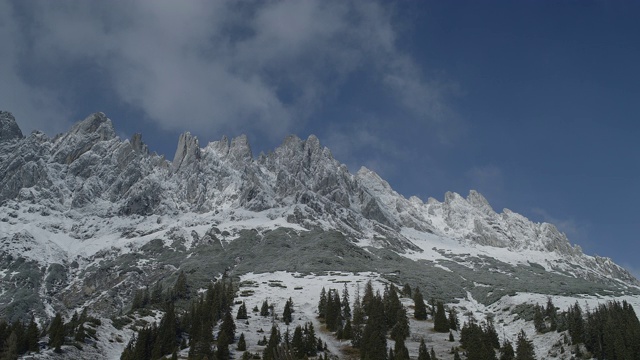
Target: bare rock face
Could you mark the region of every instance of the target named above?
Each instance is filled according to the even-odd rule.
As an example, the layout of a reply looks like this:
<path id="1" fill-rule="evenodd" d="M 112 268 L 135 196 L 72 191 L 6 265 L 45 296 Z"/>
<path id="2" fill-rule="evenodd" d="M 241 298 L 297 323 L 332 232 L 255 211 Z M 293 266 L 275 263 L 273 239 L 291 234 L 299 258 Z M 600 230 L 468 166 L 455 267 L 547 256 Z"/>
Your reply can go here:
<path id="1" fill-rule="evenodd" d="M 16 122 L 14 116 L 10 112 L 4 111 L 0 111 L 0 141 L 10 140 L 23 138 L 22 132 Z"/>

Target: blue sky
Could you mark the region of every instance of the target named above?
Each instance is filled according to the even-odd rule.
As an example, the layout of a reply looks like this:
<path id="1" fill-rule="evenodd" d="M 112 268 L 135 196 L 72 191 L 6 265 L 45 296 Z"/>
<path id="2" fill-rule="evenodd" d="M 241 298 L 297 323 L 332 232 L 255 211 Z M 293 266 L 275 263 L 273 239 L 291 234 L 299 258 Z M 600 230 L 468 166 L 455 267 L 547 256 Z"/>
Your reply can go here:
<path id="1" fill-rule="evenodd" d="M 397 2 L 325 1 L 237 1 L 221 2 L 125 1 L 101 2 L 71 1 L 1 1 L 0 11 L 0 108 L 13 112 L 25 134 L 37 128 L 51 135 L 67 130 L 72 123 L 97 110 L 108 114 L 122 138 L 140 131 L 151 149 L 172 158 L 179 133 L 187 130 L 198 136 L 202 146 L 225 135 L 248 134 L 255 155 L 273 149 L 291 132 L 303 138 L 313 134 L 353 171 L 364 165 L 376 171 L 403 195 L 442 199 L 447 190 L 466 195 L 471 188 L 482 192 L 497 211 L 508 208 L 534 220 L 554 223 L 587 253 L 608 256 L 639 275 L 640 185 L 640 41 L 639 2 L 609 1 L 412 1 Z"/>

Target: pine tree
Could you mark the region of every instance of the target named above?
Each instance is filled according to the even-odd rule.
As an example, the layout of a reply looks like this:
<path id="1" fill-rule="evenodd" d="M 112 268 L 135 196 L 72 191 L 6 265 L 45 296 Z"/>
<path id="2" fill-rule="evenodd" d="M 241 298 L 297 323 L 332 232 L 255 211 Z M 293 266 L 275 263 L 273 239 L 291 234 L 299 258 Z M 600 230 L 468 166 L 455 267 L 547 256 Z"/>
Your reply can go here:
<path id="1" fill-rule="evenodd" d="M 348 340 L 352 339 L 352 329 L 351 320 L 349 319 L 347 319 L 343 328 L 342 335 L 342 339 Z"/>
<path id="2" fill-rule="evenodd" d="M 418 320 L 426 320 L 427 316 L 427 312 L 423 297 L 418 287 L 416 287 L 413 298 L 414 302 L 414 318 Z"/>
<path id="3" fill-rule="evenodd" d="M 425 343 L 424 338 L 422 338 L 418 349 L 418 360 L 431 360 L 431 358 L 428 351 Z"/>
<path id="4" fill-rule="evenodd" d="M 274 360 L 274 353 L 281 340 L 281 336 L 278 328 L 273 324 L 271 330 L 270 337 L 268 341 L 267 345 L 263 351 L 263 360 Z"/>
<path id="5" fill-rule="evenodd" d="M 342 308 L 342 317 L 345 319 L 350 319 L 351 317 L 351 310 L 349 300 L 349 294 L 348 289 L 346 284 L 345 282 L 342 294 L 342 300 L 341 304 Z"/>
<path id="6" fill-rule="evenodd" d="M 408 284 L 410 283 L 405 283 L 404 288 L 403 286 L 402 292 L 405 297 L 412 298 L 412 290 L 410 285 Z"/>
<path id="7" fill-rule="evenodd" d="M 172 292 L 175 298 L 180 299 L 182 299 L 187 298 L 188 294 L 188 285 L 186 276 L 184 272 L 185 271 L 180 271 L 173 288 Z"/>
<path id="8" fill-rule="evenodd" d="M 456 311 L 454 308 L 450 308 L 449 311 L 448 322 L 449 320 L 449 328 L 452 330 L 457 331 L 459 328 L 459 322 Z"/>
<path id="9" fill-rule="evenodd" d="M 55 352 L 60 353 L 61 351 L 61 347 L 64 342 L 64 325 L 60 313 L 57 313 L 52 322 L 49 329 L 49 346 L 54 348 Z"/>
<path id="10" fill-rule="evenodd" d="M 527 337 L 523 330 L 518 334 L 516 350 L 516 355 L 515 360 L 535 360 L 536 358 L 533 345 L 531 341 Z"/>
<path id="11" fill-rule="evenodd" d="M 269 305 L 267 301 L 268 300 L 264 300 L 261 307 L 260 314 L 261 316 L 265 317 L 269 315 Z"/>
<path id="12" fill-rule="evenodd" d="M 11 360 L 17 359 L 19 353 L 18 350 L 18 340 L 17 336 L 15 332 L 11 332 L 8 338 L 5 342 L 4 347 L 2 353 L 2 360 L 6 359 Z"/>
<path id="13" fill-rule="evenodd" d="M 30 323 L 27 328 L 26 334 L 27 350 L 31 352 L 39 352 L 38 340 L 39 338 L 39 330 L 35 321 L 34 317 L 31 317 Z"/>
<path id="14" fill-rule="evenodd" d="M 151 298 L 151 303 L 155 304 L 159 304 L 162 303 L 163 297 L 162 298 L 163 289 L 162 284 L 159 280 L 154 286 L 152 291 Z"/>
<path id="15" fill-rule="evenodd" d="M 240 319 L 244 320 L 248 319 L 248 316 L 245 302 L 243 301 L 241 305 L 239 307 L 237 312 L 236 319 L 240 320 Z"/>
<path id="16" fill-rule="evenodd" d="M 324 286 L 321 290 L 320 297 L 318 305 L 318 317 L 323 318 L 325 318 L 325 316 L 327 305 L 327 294 L 325 289 Z"/>
<path id="17" fill-rule="evenodd" d="M 305 326 L 306 331 L 305 332 L 305 346 L 306 354 L 310 356 L 315 356 L 317 353 L 317 345 L 314 327 L 312 322 L 308 322 Z"/>
<path id="18" fill-rule="evenodd" d="M 373 288 L 371 280 L 369 280 L 365 285 L 364 293 L 362 299 L 362 306 L 365 314 L 368 316 L 370 315 L 370 304 L 374 296 Z"/>
<path id="19" fill-rule="evenodd" d="M 374 360 L 385 360 L 387 352 L 386 330 L 386 321 L 384 313 L 384 305 L 378 293 L 369 303 L 370 312 L 367 319 L 363 334 L 361 348 L 361 359 Z"/>
<path id="20" fill-rule="evenodd" d="M 237 345 L 237 350 L 240 351 L 245 351 L 246 349 L 246 342 L 245 338 L 244 333 L 241 333 Z"/>
<path id="21" fill-rule="evenodd" d="M 288 324 L 292 322 L 292 311 L 291 307 L 292 307 L 290 300 L 288 300 L 285 304 L 284 310 L 283 313 L 283 320 L 287 326 Z"/>
<path id="22" fill-rule="evenodd" d="M 452 332 L 450 330 L 449 332 L 449 342 L 454 342 L 455 340 Z"/>
<path id="23" fill-rule="evenodd" d="M 226 338 L 229 344 L 233 343 L 235 338 L 235 334 L 236 326 L 230 313 L 231 312 L 226 312 L 223 318 L 223 321 L 220 327 L 218 336 L 220 337 L 222 333 L 226 333 Z"/>
<path id="24" fill-rule="evenodd" d="M 74 340 L 79 342 L 82 343 L 85 341 L 86 335 L 86 331 L 84 327 L 84 324 L 80 324 L 77 329 L 74 338 Z"/>
<path id="25" fill-rule="evenodd" d="M 229 345 L 232 341 L 231 342 L 232 338 L 230 338 L 227 331 L 221 330 L 218 337 L 217 341 L 216 360 L 228 360 L 230 357 Z"/>
<path id="26" fill-rule="evenodd" d="M 436 355 L 433 347 L 431 347 L 430 354 L 431 360 L 438 360 L 437 356 Z"/>
<path id="27" fill-rule="evenodd" d="M 306 354 L 305 344 L 304 342 L 302 329 L 299 324 L 295 329 L 292 338 L 291 342 L 291 346 L 294 352 L 295 358 L 303 358 Z"/>
<path id="28" fill-rule="evenodd" d="M 361 304 L 359 294 L 359 288 L 357 286 L 354 300 L 353 313 L 353 320 L 351 325 L 352 329 L 352 347 L 359 348 L 361 342 L 365 316 L 364 310 Z"/>
<path id="29" fill-rule="evenodd" d="M 445 332 L 445 333 L 449 331 L 449 323 L 447 319 L 445 310 L 442 302 L 438 302 L 436 306 L 436 310 L 434 318 L 434 330 L 438 332 Z"/>
<path id="30" fill-rule="evenodd" d="M 454 351 L 454 360 L 461 360 L 461 358 L 458 350 L 457 347 Z"/>
<path id="31" fill-rule="evenodd" d="M 515 352 L 512 345 L 509 341 L 505 341 L 503 345 L 500 350 L 500 360 L 514 360 L 515 358 Z"/>
<path id="32" fill-rule="evenodd" d="M 545 332 L 546 328 L 546 326 L 544 320 L 544 315 L 542 310 L 543 310 L 540 305 L 536 304 L 534 307 L 534 326 L 537 331 L 541 333 Z"/>
<path id="33" fill-rule="evenodd" d="M 404 340 L 409 336 L 410 332 L 409 324 L 406 312 L 404 308 L 400 307 L 397 311 L 396 317 L 397 321 L 391 330 L 391 335 L 390 333 L 391 338 L 395 341 Z"/>
<path id="34" fill-rule="evenodd" d="M 400 338 L 399 340 L 395 342 L 394 349 L 395 357 L 393 358 L 390 357 L 389 360 L 408 360 L 410 359 L 408 350 L 404 342 L 404 341 L 405 340 Z"/>

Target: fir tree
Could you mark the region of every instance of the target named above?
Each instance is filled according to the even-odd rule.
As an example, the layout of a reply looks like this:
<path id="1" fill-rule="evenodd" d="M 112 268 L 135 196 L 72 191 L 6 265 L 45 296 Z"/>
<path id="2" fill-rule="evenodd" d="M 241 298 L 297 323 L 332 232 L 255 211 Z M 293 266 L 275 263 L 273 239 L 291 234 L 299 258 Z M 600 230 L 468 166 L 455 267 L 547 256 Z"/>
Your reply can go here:
<path id="1" fill-rule="evenodd" d="M 404 288 L 403 286 L 402 292 L 405 297 L 412 298 L 412 290 L 410 285 L 408 284 L 410 283 L 405 283 Z"/>
<path id="2" fill-rule="evenodd" d="M 387 352 L 386 331 L 387 333 L 384 311 L 384 306 L 379 295 L 376 295 L 369 303 L 370 312 L 366 322 L 363 334 L 361 348 L 361 359 L 374 360 L 385 360 Z"/>
<path id="3" fill-rule="evenodd" d="M 84 327 L 84 324 L 80 324 L 77 329 L 74 338 L 74 340 L 79 342 L 82 343 L 85 341 L 86 335 L 86 331 Z"/>
<path id="4" fill-rule="evenodd" d="M 456 331 L 459 329 L 459 322 L 455 308 L 451 308 L 450 307 L 448 316 L 449 326 L 450 329 Z"/>
<path id="5" fill-rule="evenodd" d="M 351 317 L 351 310 L 349 300 L 349 294 L 348 289 L 346 283 L 345 283 L 343 288 L 341 305 L 342 307 L 342 317 L 345 319 L 350 319 Z"/>
<path id="6" fill-rule="evenodd" d="M 27 350 L 31 352 L 39 352 L 38 340 L 39 338 L 39 330 L 34 318 L 32 316 L 30 322 L 27 328 L 26 334 Z"/>
<path id="7" fill-rule="evenodd" d="M 184 299 L 187 298 L 188 294 L 188 285 L 186 276 L 184 272 L 185 271 L 180 271 L 180 272 L 177 278 L 172 291 L 174 298 L 180 299 Z"/>
<path id="8" fill-rule="evenodd" d="M 248 316 L 245 302 L 243 301 L 241 305 L 239 307 L 237 312 L 236 319 L 240 320 L 244 320 L 248 319 Z"/>
<path id="9" fill-rule="evenodd" d="M 368 280 L 366 284 L 365 285 L 364 293 L 362 299 L 362 306 L 365 314 L 368 316 L 370 315 L 370 304 L 374 297 L 373 286 L 371 280 Z"/>
<path id="10" fill-rule="evenodd" d="M 267 301 L 268 300 L 264 300 L 261 307 L 260 314 L 261 316 L 265 317 L 269 315 L 269 305 Z"/>
<path id="11" fill-rule="evenodd" d="M 536 358 L 532 341 L 529 340 L 522 329 L 517 338 L 516 355 L 515 360 L 535 360 Z"/>
<path id="12" fill-rule="evenodd" d="M 229 345 L 232 341 L 231 342 L 232 338 L 230 338 L 227 331 L 221 330 L 218 337 L 217 341 L 216 358 L 218 360 L 228 360 L 230 357 Z"/>
<path id="13" fill-rule="evenodd" d="M 426 320 L 427 316 L 427 312 L 423 297 L 418 287 L 417 286 L 413 294 L 414 306 L 414 318 L 418 320 Z"/>
<path id="14" fill-rule="evenodd" d="M 285 306 L 283 312 L 283 320 L 287 326 L 288 324 L 292 322 L 292 305 L 289 299 L 287 302 L 286 300 Z"/>
<path id="15" fill-rule="evenodd" d="M 247 347 L 246 346 L 246 342 L 245 338 L 244 333 L 241 333 L 237 345 L 237 350 L 240 351 L 245 351 Z"/>
<path id="16" fill-rule="evenodd" d="M 223 333 L 225 333 L 228 344 L 234 343 L 236 326 L 230 313 L 231 312 L 226 312 L 223 318 L 223 321 L 220 327 L 218 336 L 220 337 Z"/>
<path id="17" fill-rule="evenodd" d="M 347 319 L 343 328 L 342 334 L 342 338 L 346 340 L 352 339 L 352 329 L 351 320 L 349 319 Z"/>
<path id="18" fill-rule="evenodd" d="M 5 342 L 4 347 L 2 353 L 2 360 L 12 360 L 17 359 L 19 353 L 18 350 L 18 340 L 17 336 L 15 332 L 11 332 L 11 333 Z"/>
<path id="19" fill-rule="evenodd" d="M 361 304 L 359 294 L 359 287 L 357 287 L 356 290 L 353 309 L 353 320 L 351 325 L 352 329 L 352 344 L 355 348 L 359 347 L 361 342 L 365 316 L 364 310 Z"/>
<path id="20" fill-rule="evenodd" d="M 325 314 L 327 306 L 327 294 L 325 289 L 324 286 L 321 290 L 320 297 L 318 305 L 318 316 L 321 318 L 325 318 Z"/>
<path id="21" fill-rule="evenodd" d="M 425 338 L 422 338 L 418 349 L 418 360 L 431 360 L 431 358 L 426 346 L 424 339 Z"/>
<path id="22" fill-rule="evenodd" d="M 461 360 L 461 359 L 458 349 L 456 349 L 458 348 L 454 349 L 454 354 L 453 352 L 454 357 L 454 360 Z"/>
<path id="23" fill-rule="evenodd" d="M 60 313 L 57 313 L 52 322 L 49 329 L 49 346 L 54 348 L 55 352 L 60 353 L 61 351 L 61 347 L 64 342 L 64 325 Z"/>
<path id="24" fill-rule="evenodd" d="M 397 311 L 396 317 L 397 321 L 391 330 L 391 334 L 390 335 L 393 340 L 396 341 L 402 340 L 403 341 L 409 336 L 410 332 L 409 324 L 406 312 L 404 308 L 400 307 Z"/>
<path id="25" fill-rule="evenodd" d="M 263 360 L 273 360 L 275 351 L 281 340 L 281 336 L 278 329 L 274 324 L 271 329 L 270 336 L 267 345 L 263 351 Z"/>
<path id="26" fill-rule="evenodd" d="M 408 360 L 410 359 L 408 350 L 404 342 L 404 341 L 405 340 L 400 338 L 399 340 L 395 342 L 394 349 L 395 357 L 393 358 L 389 357 L 391 358 L 388 360 Z"/>
<path id="27" fill-rule="evenodd" d="M 302 358 L 306 355 L 305 342 L 304 342 L 302 329 L 299 324 L 295 329 L 292 338 L 291 342 L 291 346 L 294 352 L 295 358 Z"/>
<path id="28" fill-rule="evenodd" d="M 455 340 L 452 332 L 450 330 L 449 332 L 449 342 L 454 342 Z"/>
<path id="29" fill-rule="evenodd" d="M 431 347 L 430 354 L 431 360 L 438 360 L 437 356 L 436 355 L 433 347 Z"/>
<path id="30" fill-rule="evenodd" d="M 449 322 L 447 319 L 445 310 L 442 302 L 438 302 L 436 308 L 434 319 L 434 330 L 438 332 L 448 332 L 450 328 L 449 326 Z"/>
<path id="31" fill-rule="evenodd" d="M 500 360 L 514 360 L 515 358 L 515 352 L 512 345 L 509 341 L 505 341 L 503 345 L 500 349 Z"/>

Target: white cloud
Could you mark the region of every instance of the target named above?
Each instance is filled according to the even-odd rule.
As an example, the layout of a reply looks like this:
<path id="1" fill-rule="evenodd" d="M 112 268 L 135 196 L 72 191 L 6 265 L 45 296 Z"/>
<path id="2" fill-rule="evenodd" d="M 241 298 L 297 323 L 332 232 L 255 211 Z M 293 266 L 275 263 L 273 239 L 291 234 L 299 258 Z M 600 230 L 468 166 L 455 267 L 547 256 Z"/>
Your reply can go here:
<path id="1" fill-rule="evenodd" d="M 277 138 L 292 129 L 330 99 L 352 73 L 362 71 L 391 93 L 396 102 L 421 120 L 437 123 L 445 122 L 449 112 L 442 99 L 443 87 L 425 80 L 420 68 L 409 55 L 402 52 L 395 45 L 397 31 L 386 7 L 376 2 L 316 1 L 193 1 L 146 1 L 85 2 L 81 1 L 49 1 L 22 3 L 18 6 L 26 15 L 19 17 L 9 3 L 4 2 L 0 14 L 3 43 L 12 45 L 16 51 L 2 56 L 1 107 L 34 119 L 33 127 L 52 123 L 43 113 L 55 112 L 64 115 L 75 106 L 72 100 L 58 100 L 55 89 L 28 84 L 38 81 L 20 76 L 15 65 L 23 60 L 36 63 L 45 71 L 86 64 L 100 69 L 118 100 L 139 110 L 150 120 L 167 130 L 189 130 L 210 135 L 221 129 L 238 130 L 249 126 Z M 42 113 L 35 111 L 36 103 L 41 105 Z"/>

